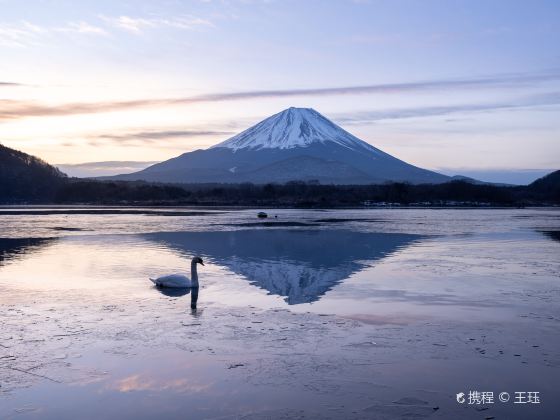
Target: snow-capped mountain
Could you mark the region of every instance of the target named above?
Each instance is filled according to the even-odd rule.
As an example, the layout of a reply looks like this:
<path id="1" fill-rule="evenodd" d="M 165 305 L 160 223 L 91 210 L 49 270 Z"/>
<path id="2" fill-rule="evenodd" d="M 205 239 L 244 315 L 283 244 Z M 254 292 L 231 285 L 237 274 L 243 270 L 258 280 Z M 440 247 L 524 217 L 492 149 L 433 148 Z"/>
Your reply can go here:
<path id="1" fill-rule="evenodd" d="M 390 181 L 401 181 L 413 183 L 439 183 L 449 181 L 449 177 L 413 166 L 390 155 L 357 138 L 311 108 L 289 108 L 264 120 L 233 137 L 208 149 L 186 153 L 135 173 L 110 177 L 111 179 L 185 183 L 232 183 L 247 182 L 260 183 L 316 180 L 323 183 L 348 184 L 380 183 Z"/>
<path id="2" fill-rule="evenodd" d="M 366 149 L 375 152 L 380 152 L 367 143 L 354 136 L 332 122 L 313 109 L 309 108 L 297 108 L 291 107 L 262 121 L 254 126 L 227 140 L 212 147 L 213 148 L 226 147 L 236 151 L 240 149 L 286 149 L 309 146 L 314 143 L 326 143 L 331 142 L 349 149 Z"/>

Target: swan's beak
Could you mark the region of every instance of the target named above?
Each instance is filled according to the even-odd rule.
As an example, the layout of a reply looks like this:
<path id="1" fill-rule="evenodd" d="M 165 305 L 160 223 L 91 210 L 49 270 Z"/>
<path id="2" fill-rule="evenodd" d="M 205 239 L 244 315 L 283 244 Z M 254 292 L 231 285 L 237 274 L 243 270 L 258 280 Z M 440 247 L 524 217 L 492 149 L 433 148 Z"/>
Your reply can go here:
<path id="1" fill-rule="evenodd" d="M 203 267 L 205 265 L 203 261 L 201 260 L 200 259 L 200 263 Z"/>

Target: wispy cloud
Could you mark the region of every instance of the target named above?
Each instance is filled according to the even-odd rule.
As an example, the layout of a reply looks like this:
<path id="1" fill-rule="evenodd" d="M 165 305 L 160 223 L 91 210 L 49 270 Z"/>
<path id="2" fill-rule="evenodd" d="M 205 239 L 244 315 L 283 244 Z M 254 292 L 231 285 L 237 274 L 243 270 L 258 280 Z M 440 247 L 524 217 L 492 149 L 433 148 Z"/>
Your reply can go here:
<path id="1" fill-rule="evenodd" d="M 169 98 L 152 98 L 118 101 L 69 103 L 51 106 L 31 101 L 7 100 L 0 100 L 0 121 L 4 121 L 29 117 L 51 116 L 111 112 L 147 107 L 156 107 L 252 99 L 269 98 L 299 97 L 376 94 L 399 94 L 411 92 L 432 91 L 447 91 L 478 88 L 482 89 L 507 87 L 513 88 L 560 80 L 560 71 L 535 74 L 515 74 L 478 78 L 439 80 L 416 82 L 339 87 L 274 90 L 262 90 L 216 93 L 187 97 Z M 557 103 L 559 93 L 552 93 L 546 95 L 522 100 L 520 104 L 515 102 L 491 105 L 493 107 L 515 107 L 535 105 L 543 101 Z M 426 108 L 424 112 L 433 112 L 442 113 L 447 107 L 430 109 Z"/>
<path id="2" fill-rule="evenodd" d="M 0 87 L 16 87 L 25 86 L 24 84 L 13 82 L 1 82 L 0 80 Z"/>
<path id="3" fill-rule="evenodd" d="M 60 26 L 42 26 L 26 21 L 20 21 L 13 23 L 0 23 L 0 47 L 24 48 L 25 47 L 39 45 L 44 42 L 46 37 L 59 33 L 72 33 L 94 35 L 108 35 L 107 31 L 101 27 L 89 23 L 84 21 L 72 22 L 67 22 Z"/>
<path id="4" fill-rule="evenodd" d="M 119 29 L 125 30 L 134 33 L 141 33 L 144 29 L 167 27 L 184 30 L 191 30 L 203 26 L 214 26 L 213 23 L 208 20 L 193 16 L 188 16 L 169 18 L 149 18 L 141 17 L 121 16 L 115 17 L 99 16 L 106 22 Z"/>
<path id="5" fill-rule="evenodd" d="M 105 176 L 135 172 L 157 163 L 156 161 L 104 161 L 100 162 L 88 162 L 76 164 L 57 164 L 56 166 L 70 176 L 83 177 L 92 177 Z"/>
<path id="6" fill-rule="evenodd" d="M 166 27 L 181 30 L 191 30 L 203 27 L 214 27 L 213 22 L 199 17 L 188 15 L 170 18 L 161 17 L 153 18 L 122 16 L 115 17 L 98 16 L 96 24 L 83 20 L 64 22 L 56 26 L 43 26 L 24 20 L 6 23 L 0 22 L 0 47 L 21 48 L 41 44 L 47 36 L 64 33 L 71 33 L 87 35 L 100 35 L 105 36 L 110 35 L 112 29 L 120 29 L 135 33 L 141 33 L 144 29 Z"/>
<path id="7" fill-rule="evenodd" d="M 55 31 L 62 32 L 73 32 L 82 34 L 103 35 L 110 35 L 106 30 L 102 28 L 83 21 L 79 21 L 77 22 L 70 22 L 64 26 L 52 29 Z"/>
<path id="8" fill-rule="evenodd" d="M 27 45 L 37 43 L 40 35 L 46 32 L 44 28 L 26 21 L 21 21 L 16 23 L 0 23 L 0 46 L 6 47 L 21 48 Z"/>
<path id="9" fill-rule="evenodd" d="M 103 17 L 104 20 L 118 28 L 137 33 L 141 32 L 142 29 L 148 27 L 153 27 L 154 23 L 148 19 L 138 18 L 134 18 L 126 16 L 122 16 L 114 18 Z"/>
<path id="10" fill-rule="evenodd" d="M 146 167 L 152 164 L 157 163 L 157 161 L 103 161 L 99 162 L 87 162 L 75 164 L 57 164 L 61 166 L 76 168 L 100 169 L 131 168 Z"/>
<path id="11" fill-rule="evenodd" d="M 120 143 L 135 142 L 142 142 L 149 143 L 164 139 L 182 139 L 195 137 L 212 136 L 220 136 L 233 134 L 232 132 L 226 131 L 200 130 L 150 130 L 146 131 L 129 132 L 117 134 L 102 134 L 89 136 L 90 139 L 103 140 Z"/>
<path id="12" fill-rule="evenodd" d="M 349 125 L 365 125 L 384 120 L 388 120 L 412 118 L 438 116 L 460 113 L 484 112 L 523 108 L 539 106 L 560 105 L 560 92 L 553 92 L 551 93 L 528 96 L 514 101 L 504 102 L 498 102 L 482 104 L 466 104 L 446 106 L 439 106 L 406 108 L 392 109 L 377 111 L 372 111 L 358 112 L 350 114 L 342 114 L 335 117 L 336 121 L 342 124 Z"/>

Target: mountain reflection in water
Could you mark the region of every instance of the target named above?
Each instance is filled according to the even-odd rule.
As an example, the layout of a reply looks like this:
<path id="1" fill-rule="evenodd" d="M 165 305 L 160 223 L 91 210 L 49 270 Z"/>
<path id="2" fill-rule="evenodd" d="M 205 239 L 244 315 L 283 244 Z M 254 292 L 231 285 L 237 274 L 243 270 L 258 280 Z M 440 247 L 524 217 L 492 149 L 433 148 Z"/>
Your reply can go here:
<path id="1" fill-rule="evenodd" d="M 251 284 L 266 290 L 271 294 L 283 296 L 288 304 L 310 303 L 318 300 L 329 290 L 355 273 L 392 254 L 422 239 L 420 235 L 392 233 L 365 233 L 342 230 L 239 230 L 233 231 L 199 232 L 166 232 L 143 234 L 143 238 L 154 241 L 188 256 L 199 255 L 206 257 L 249 280 Z"/>
<path id="2" fill-rule="evenodd" d="M 34 252 L 53 243 L 57 238 L 0 238 L 0 267 L 4 263 L 20 256 Z"/>
<path id="3" fill-rule="evenodd" d="M 546 237 L 551 240 L 560 242 L 560 231 L 556 230 L 552 230 L 548 231 L 542 231 L 540 232 L 546 236 L 544 237 Z"/>

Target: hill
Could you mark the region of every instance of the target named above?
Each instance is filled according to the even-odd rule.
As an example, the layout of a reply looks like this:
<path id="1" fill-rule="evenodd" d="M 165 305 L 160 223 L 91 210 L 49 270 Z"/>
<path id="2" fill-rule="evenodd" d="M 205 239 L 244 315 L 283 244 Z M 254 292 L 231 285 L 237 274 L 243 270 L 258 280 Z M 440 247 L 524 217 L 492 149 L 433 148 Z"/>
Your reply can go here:
<path id="1" fill-rule="evenodd" d="M 527 188 L 532 194 L 533 198 L 538 200 L 545 199 L 552 200 L 556 202 L 560 202 L 560 170 L 556 170 L 543 177 L 538 179 L 529 185 Z"/>
<path id="2" fill-rule="evenodd" d="M 66 175 L 55 167 L 34 156 L 9 148 L 0 144 L 0 202 L 7 203 L 32 202 L 42 202 L 52 200 L 57 190 L 66 180 Z"/>

